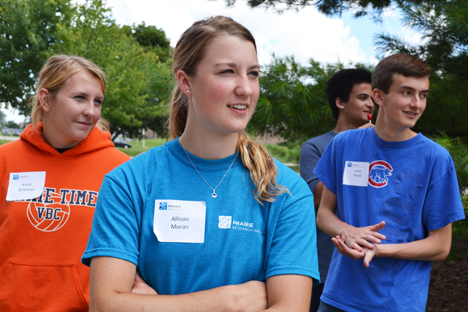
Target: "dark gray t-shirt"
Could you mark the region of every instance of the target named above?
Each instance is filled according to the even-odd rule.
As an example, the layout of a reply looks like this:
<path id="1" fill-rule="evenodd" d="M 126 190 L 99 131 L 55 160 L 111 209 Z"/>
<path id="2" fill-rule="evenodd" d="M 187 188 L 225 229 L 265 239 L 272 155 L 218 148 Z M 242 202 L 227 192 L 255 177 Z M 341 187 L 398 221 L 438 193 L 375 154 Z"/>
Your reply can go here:
<path id="1" fill-rule="evenodd" d="M 323 154 L 330 141 L 336 136 L 336 132 L 330 131 L 326 133 L 308 140 L 302 145 L 300 156 L 300 164 L 299 168 L 301 177 L 306 181 L 309 186 L 310 190 L 314 193 L 319 180 L 313 172 L 319 160 Z M 317 227 L 317 246 L 319 265 L 320 277 L 321 283 L 325 282 L 333 252 L 334 246 L 329 235 L 326 234 Z"/>

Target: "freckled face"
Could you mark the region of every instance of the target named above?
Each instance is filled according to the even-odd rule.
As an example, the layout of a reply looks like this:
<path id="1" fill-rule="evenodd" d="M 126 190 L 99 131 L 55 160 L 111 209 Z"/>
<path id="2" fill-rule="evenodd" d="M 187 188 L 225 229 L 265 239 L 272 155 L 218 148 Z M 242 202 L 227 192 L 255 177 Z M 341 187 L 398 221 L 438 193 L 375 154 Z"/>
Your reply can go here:
<path id="1" fill-rule="evenodd" d="M 212 41 L 206 48 L 206 55 L 197 67 L 196 73 L 193 77 L 189 77 L 189 112 L 187 126 L 195 127 L 197 131 L 204 131 L 208 134 L 230 134 L 239 132 L 245 129 L 255 109 L 259 95 L 259 86 L 258 77 L 259 67 L 255 48 L 252 43 L 232 36 L 222 36 Z"/>
<path id="2" fill-rule="evenodd" d="M 395 74 L 393 83 L 390 87 L 388 94 L 380 93 L 382 94 L 383 104 L 380 105 L 384 111 L 385 122 L 396 129 L 412 128 L 416 123 L 423 113 L 426 107 L 427 98 L 429 91 L 429 77 L 405 77 L 399 74 Z"/>
<path id="3" fill-rule="evenodd" d="M 82 70 L 69 77 L 67 81 L 60 89 L 55 97 L 49 93 L 45 104 L 43 102 L 43 136 L 46 142 L 55 148 L 70 148 L 75 146 L 85 139 L 99 120 L 101 112 L 101 105 L 104 99 L 103 89 L 100 80 L 85 70 Z"/>
<path id="4" fill-rule="evenodd" d="M 344 108 L 340 112 L 340 116 L 345 114 L 345 118 L 356 125 L 357 128 L 368 121 L 367 116 L 369 113 L 372 114 L 374 110 L 374 105 L 372 101 L 372 91 L 371 84 L 367 83 L 355 84 L 351 93 L 350 93 L 348 102 L 344 103 Z"/>

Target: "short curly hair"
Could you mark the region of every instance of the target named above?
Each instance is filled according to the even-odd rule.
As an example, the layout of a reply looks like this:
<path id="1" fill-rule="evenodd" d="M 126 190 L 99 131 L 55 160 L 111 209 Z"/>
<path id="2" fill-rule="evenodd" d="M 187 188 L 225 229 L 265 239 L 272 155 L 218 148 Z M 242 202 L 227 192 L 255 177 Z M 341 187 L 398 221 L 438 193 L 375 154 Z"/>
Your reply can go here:
<path id="1" fill-rule="evenodd" d="M 326 88 L 326 92 L 329 104 L 332 111 L 334 119 L 338 119 L 339 115 L 339 109 L 336 105 L 336 98 L 340 98 L 344 102 L 348 102 L 351 93 L 353 89 L 356 84 L 367 83 L 372 84 L 372 73 L 366 69 L 360 68 L 356 68 L 354 69 L 345 69 L 340 71 L 336 73 L 328 80 Z"/>

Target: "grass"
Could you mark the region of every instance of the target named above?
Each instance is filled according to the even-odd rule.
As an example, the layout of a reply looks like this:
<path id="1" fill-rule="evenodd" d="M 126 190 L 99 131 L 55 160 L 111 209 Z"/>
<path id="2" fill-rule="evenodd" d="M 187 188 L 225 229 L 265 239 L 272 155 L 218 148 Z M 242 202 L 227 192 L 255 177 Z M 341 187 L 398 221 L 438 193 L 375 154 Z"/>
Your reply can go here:
<path id="1" fill-rule="evenodd" d="M 143 149 L 143 142 L 139 140 L 133 140 L 129 143 L 133 146 L 130 148 L 116 148 L 131 157 L 135 157 L 139 154 L 146 152 L 151 148 L 158 146 L 160 146 L 167 142 L 168 141 L 164 138 L 157 138 L 153 139 L 145 139 L 145 146 Z"/>

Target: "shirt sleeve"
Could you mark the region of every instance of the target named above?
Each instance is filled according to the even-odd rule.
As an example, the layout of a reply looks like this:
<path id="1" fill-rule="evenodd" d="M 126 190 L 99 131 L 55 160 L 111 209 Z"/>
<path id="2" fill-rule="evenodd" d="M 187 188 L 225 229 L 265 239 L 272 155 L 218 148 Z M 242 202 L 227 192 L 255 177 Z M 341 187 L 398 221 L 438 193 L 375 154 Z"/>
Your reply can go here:
<path id="1" fill-rule="evenodd" d="M 464 211 L 455 170 L 452 159 L 448 156 L 445 160 L 437 161 L 436 163 L 437 167 L 433 173 L 433 180 L 428 190 L 424 206 L 423 219 L 428 231 L 435 230 L 444 227 L 448 224 L 465 218 Z"/>
<path id="2" fill-rule="evenodd" d="M 314 170 L 314 173 L 318 178 L 329 190 L 335 194 L 337 193 L 337 178 L 336 174 L 337 170 L 336 163 L 337 162 L 336 157 L 336 146 L 340 143 L 337 143 L 337 137 L 335 137 L 328 145 Z"/>
<path id="3" fill-rule="evenodd" d="M 303 180 L 298 177 L 297 185 L 289 189 L 290 194 L 282 194 L 283 200 L 275 201 L 272 205 L 281 205 L 281 209 L 270 207 L 270 215 L 268 224 L 267 239 L 266 278 L 276 275 L 287 274 L 294 274 L 310 276 L 314 279 L 314 284 L 319 283 L 320 279 L 317 254 L 315 216 L 313 196 Z M 275 213 L 277 216 L 270 216 Z"/>
<path id="4" fill-rule="evenodd" d="M 103 182 L 99 193 L 91 232 L 86 249 L 82 258 L 82 263 L 89 266 L 92 257 L 103 256 L 118 258 L 129 261 L 137 265 L 139 254 L 139 246 L 138 242 L 139 232 L 139 225 L 141 222 L 141 197 L 134 194 L 138 188 L 135 186 L 137 182 L 131 180 L 132 175 L 125 175 L 123 171 L 119 169 L 118 174 L 106 175 Z M 127 184 L 118 182 L 127 180 Z"/>
<path id="5" fill-rule="evenodd" d="M 319 181 L 318 177 L 313 172 L 321 156 L 321 154 L 317 146 L 312 142 L 308 141 L 303 144 L 301 149 L 300 158 L 300 165 L 299 165 L 301 177 L 306 181 L 312 193 L 314 193 L 317 185 Z"/>

